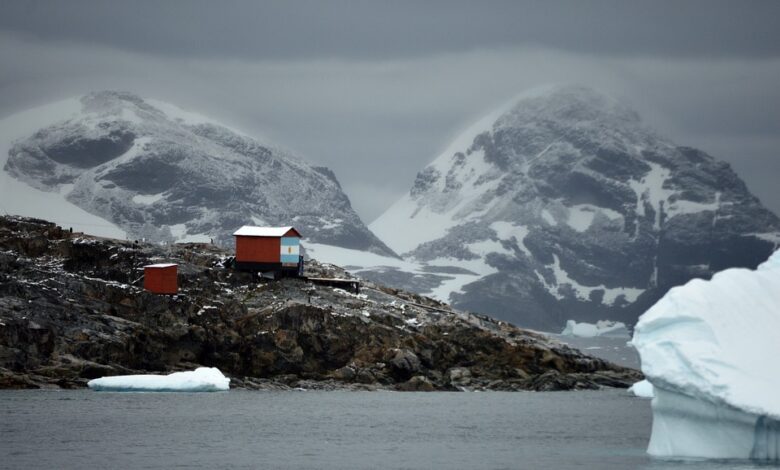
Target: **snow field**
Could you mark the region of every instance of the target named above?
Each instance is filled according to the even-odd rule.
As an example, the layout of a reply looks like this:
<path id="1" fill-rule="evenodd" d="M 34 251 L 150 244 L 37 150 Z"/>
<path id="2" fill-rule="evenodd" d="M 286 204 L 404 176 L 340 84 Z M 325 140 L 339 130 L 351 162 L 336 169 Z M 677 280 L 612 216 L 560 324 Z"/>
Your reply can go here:
<path id="1" fill-rule="evenodd" d="M 21 215 L 40 218 L 54 222 L 65 228 L 69 228 L 99 236 L 122 239 L 126 239 L 126 233 L 115 225 L 76 206 L 65 199 L 72 186 L 60 188 L 60 192 L 48 192 L 42 191 L 12 177 L 4 169 L 12 146 L 17 140 L 28 137 L 47 123 L 78 116 L 81 111 L 81 104 L 78 99 L 72 98 L 28 110 L 0 121 L 0 211 L 12 215 Z"/>

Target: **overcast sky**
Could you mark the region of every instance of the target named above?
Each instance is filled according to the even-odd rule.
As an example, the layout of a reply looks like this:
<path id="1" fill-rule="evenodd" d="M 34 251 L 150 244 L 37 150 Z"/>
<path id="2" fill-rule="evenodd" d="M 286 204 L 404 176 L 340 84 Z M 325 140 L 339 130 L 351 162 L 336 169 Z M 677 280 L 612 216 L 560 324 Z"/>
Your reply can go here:
<path id="1" fill-rule="evenodd" d="M 780 214 L 780 1 L 648 1 L 644 2 L 396 1 L 97 2 L 85 1 L 46 2 L 3 0 L 0 9 L 0 117 L 46 102 L 99 89 L 121 89 L 168 101 L 284 146 L 306 159 L 333 168 L 359 214 L 368 223 L 410 187 L 414 177 L 461 129 L 523 90 L 547 83 L 583 83 L 613 95 L 635 107 L 651 127 L 682 145 L 694 146 L 730 163 L 767 206 Z"/>

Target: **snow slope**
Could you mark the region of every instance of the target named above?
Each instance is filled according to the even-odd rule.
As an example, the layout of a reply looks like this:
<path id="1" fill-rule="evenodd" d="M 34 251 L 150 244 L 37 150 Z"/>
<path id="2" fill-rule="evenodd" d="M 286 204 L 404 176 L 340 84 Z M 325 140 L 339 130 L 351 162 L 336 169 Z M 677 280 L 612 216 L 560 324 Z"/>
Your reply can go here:
<path id="1" fill-rule="evenodd" d="M 7 214 L 25 215 L 40 218 L 54 222 L 64 227 L 71 227 L 75 230 L 101 236 L 124 239 L 126 235 L 125 231 L 101 217 L 91 214 L 64 198 L 70 188 L 64 188 L 58 192 L 41 191 L 12 177 L 3 169 L 0 173 L 0 210 Z M 79 115 L 82 106 L 78 99 L 69 99 L 48 105 L 31 109 L 0 121 L 0 170 L 5 168 L 11 147 L 15 142 L 31 135 L 41 127 L 41 123 L 53 120 L 65 120 Z"/>
<path id="2" fill-rule="evenodd" d="M 417 292 L 434 292 L 460 308 L 487 313 L 537 330 L 560 331 L 568 318 L 591 323 L 604 318 L 633 324 L 641 313 L 670 288 L 695 277 L 708 277 L 718 270 L 733 266 L 754 267 L 774 249 L 780 237 L 780 219 L 761 205 L 729 166 L 698 150 L 678 146 L 645 127 L 637 113 L 616 99 L 582 86 L 552 86 L 522 94 L 471 126 L 417 175 L 410 190 L 369 226 L 384 242 L 411 262 L 429 266 L 461 267 L 477 275 L 450 284 L 422 283 Z M 374 274 L 386 284 L 401 276 L 393 270 L 387 278 L 379 270 Z"/>
<path id="3" fill-rule="evenodd" d="M 655 389 L 653 430 L 648 452 L 653 455 L 682 457 L 780 459 L 780 377 L 776 365 L 780 350 L 777 334 L 780 329 L 780 250 L 756 270 L 731 268 L 718 273 L 709 281 L 696 279 L 672 289 L 639 319 L 632 342 L 641 356 L 642 370 Z"/>
<path id="4" fill-rule="evenodd" d="M 441 213 L 424 206 L 420 207 L 415 201 L 415 195 L 408 193 L 398 200 L 379 217 L 369 225 L 371 230 L 377 233 L 382 233 L 387 244 L 398 253 L 408 252 L 422 243 L 442 237 L 455 222 L 453 218 L 455 210 L 450 210 L 445 213 Z M 446 170 L 447 160 L 453 155 L 469 147 L 477 136 L 491 129 L 495 122 L 522 98 L 536 95 L 547 88 L 540 88 L 519 95 L 476 121 L 459 134 L 433 162 L 431 166 L 440 170 Z M 469 168 L 476 174 L 486 171 L 490 167 L 481 162 L 473 160 L 469 163 L 475 163 L 476 168 Z M 407 225 L 409 218 L 414 218 L 416 223 L 415 231 L 396 230 L 400 226 Z"/>

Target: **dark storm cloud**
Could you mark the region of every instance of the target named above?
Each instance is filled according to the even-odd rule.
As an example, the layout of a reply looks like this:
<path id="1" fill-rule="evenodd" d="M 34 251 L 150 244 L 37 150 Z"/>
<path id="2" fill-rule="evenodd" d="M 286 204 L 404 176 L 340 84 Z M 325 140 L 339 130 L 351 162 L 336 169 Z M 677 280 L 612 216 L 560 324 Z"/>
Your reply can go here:
<path id="1" fill-rule="evenodd" d="M 772 57 L 780 55 L 780 1 L 671 0 L 638 2 L 621 0 L 583 1 L 408 1 L 311 0 L 305 1 L 144 1 L 112 2 L 103 0 L 50 2 L 5 0 L 0 17 L 0 28 L 44 39 L 103 44 L 144 53 L 196 57 L 228 57 L 248 59 L 308 59 L 318 57 L 335 57 L 353 59 L 382 59 L 468 51 L 473 49 L 528 45 L 599 55 L 685 57 Z"/>
<path id="2" fill-rule="evenodd" d="M 359 213 L 368 223 L 410 187 L 415 174 L 434 158 L 462 128 L 525 89 L 548 83 L 578 82 L 611 94 L 633 105 L 651 126 L 680 144 L 698 147 L 732 164 L 754 192 L 771 208 L 779 213 L 780 139 L 780 2 L 414 2 L 55 2 L 5 2 L 0 4 L 0 118 L 29 107 L 99 89 L 121 89 L 170 102 L 290 148 L 296 154 L 334 170 Z"/>

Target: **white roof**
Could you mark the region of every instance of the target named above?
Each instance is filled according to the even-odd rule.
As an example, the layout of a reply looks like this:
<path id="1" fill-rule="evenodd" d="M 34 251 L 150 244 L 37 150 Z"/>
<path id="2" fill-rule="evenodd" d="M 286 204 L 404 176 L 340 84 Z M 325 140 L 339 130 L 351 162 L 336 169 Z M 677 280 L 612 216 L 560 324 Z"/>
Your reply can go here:
<path id="1" fill-rule="evenodd" d="M 158 264 L 153 264 L 144 266 L 144 268 L 164 268 L 173 267 L 177 266 L 177 264 L 169 263 L 160 263 Z"/>
<path id="2" fill-rule="evenodd" d="M 278 227 L 269 227 L 247 226 L 243 226 L 232 234 L 235 236 L 247 236 L 270 237 L 281 237 L 294 228 L 292 226 Z"/>

